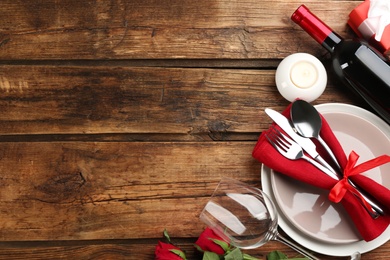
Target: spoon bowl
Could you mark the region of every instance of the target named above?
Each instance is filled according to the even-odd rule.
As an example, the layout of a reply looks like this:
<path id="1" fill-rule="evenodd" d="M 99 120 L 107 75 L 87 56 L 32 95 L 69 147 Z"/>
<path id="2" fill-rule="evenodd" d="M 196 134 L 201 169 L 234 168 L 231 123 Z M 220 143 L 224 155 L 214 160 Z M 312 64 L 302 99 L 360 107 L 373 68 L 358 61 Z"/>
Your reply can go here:
<path id="1" fill-rule="evenodd" d="M 291 110 L 291 118 L 294 126 L 300 135 L 309 138 L 316 138 L 316 139 L 320 138 L 320 133 L 322 125 L 322 120 L 318 112 L 312 105 L 305 101 L 301 100 L 296 100 L 293 104 Z"/>
<path id="2" fill-rule="evenodd" d="M 332 160 L 340 173 L 341 169 L 333 153 L 325 141 L 321 138 L 320 133 L 322 126 L 322 119 L 316 108 L 309 103 L 303 100 L 297 100 L 293 102 L 290 113 L 291 119 L 293 124 L 299 135 L 308 138 L 316 138 L 325 149 L 330 156 Z"/>

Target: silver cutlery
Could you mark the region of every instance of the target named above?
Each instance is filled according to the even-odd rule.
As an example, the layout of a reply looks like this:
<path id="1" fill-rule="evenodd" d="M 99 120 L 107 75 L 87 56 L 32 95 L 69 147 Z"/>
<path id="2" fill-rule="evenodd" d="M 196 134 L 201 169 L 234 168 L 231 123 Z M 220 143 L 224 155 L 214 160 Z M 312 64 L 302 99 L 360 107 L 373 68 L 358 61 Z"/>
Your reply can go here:
<path id="1" fill-rule="evenodd" d="M 302 147 L 302 149 L 314 159 L 324 166 L 329 169 L 329 170 L 334 172 L 334 170 L 319 154 L 316 149 L 316 146 L 312 140 L 301 136 L 296 133 L 294 128 L 291 125 L 289 120 L 284 116 L 278 112 L 269 108 L 266 108 L 265 111 L 270 118 L 278 125 L 279 125 L 284 132 L 297 143 Z M 336 171 L 335 174 L 337 174 Z"/>
<path id="2" fill-rule="evenodd" d="M 272 131 L 265 136 L 270 143 L 277 151 L 290 160 L 294 160 L 303 159 L 307 161 L 312 164 L 325 173 L 329 176 L 336 180 L 339 180 L 338 176 L 319 163 L 304 154 L 301 146 L 272 126 Z"/>
<path id="3" fill-rule="evenodd" d="M 268 132 L 265 136 L 270 143 L 277 151 L 290 160 L 294 160 L 303 159 L 309 162 L 326 174 L 336 180 L 339 180 L 338 176 L 325 167 L 309 157 L 304 154 L 302 149 L 300 145 L 279 131 L 279 130 L 272 126 L 272 131 Z M 359 196 L 356 196 L 359 200 L 364 208 L 365 208 L 372 218 L 377 218 L 380 214 L 373 208 L 378 206 L 358 190 L 356 190 L 364 199 L 364 200 L 368 202 L 372 208 L 368 208 L 364 202 Z"/>

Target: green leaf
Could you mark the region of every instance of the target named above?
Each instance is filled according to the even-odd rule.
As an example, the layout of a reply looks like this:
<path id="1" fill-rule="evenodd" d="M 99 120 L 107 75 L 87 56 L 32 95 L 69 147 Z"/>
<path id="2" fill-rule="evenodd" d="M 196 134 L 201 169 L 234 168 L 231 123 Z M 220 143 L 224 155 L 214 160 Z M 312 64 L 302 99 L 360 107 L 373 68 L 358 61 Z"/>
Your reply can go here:
<path id="1" fill-rule="evenodd" d="M 243 254 L 243 260 L 259 260 L 261 259 L 257 258 L 251 256 L 247 254 Z"/>
<path id="2" fill-rule="evenodd" d="M 186 258 L 186 257 L 183 251 L 175 249 L 170 249 L 169 251 L 179 256 L 183 259 L 185 260 Z"/>
<path id="3" fill-rule="evenodd" d="M 225 252 L 228 251 L 229 248 L 229 244 L 224 241 L 219 240 L 215 239 L 211 239 L 214 243 L 220 246 L 221 246 L 221 247 Z"/>
<path id="4" fill-rule="evenodd" d="M 220 260 L 220 259 L 219 255 L 213 252 L 205 251 L 203 255 L 203 256 L 202 260 Z"/>
<path id="5" fill-rule="evenodd" d="M 230 254 L 225 255 L 225 260 L 243 260 L 243 255 L 240 249 L 238 248 L 236 248 L 229 253 Z"/>
<path id="6" fill-rule="evenodd" d="M 168 232 L 165 228 L 163 234 L 166 239 L 170 242 L 171 242 Z"/>
<path id="7" fill-rule="evenodd" d="M 267 256 L 267 260 L 273 260 L 288 259 L 286 255 L 279 251 L 274 251 L 270 252 Z"/>
<path id="8" fill-rule="evenodd" d="M 201 248 L 201 247 L 196 244 L 194 244 L 195 247 L 198 251 L 203 252 L 205 251 Z"/>

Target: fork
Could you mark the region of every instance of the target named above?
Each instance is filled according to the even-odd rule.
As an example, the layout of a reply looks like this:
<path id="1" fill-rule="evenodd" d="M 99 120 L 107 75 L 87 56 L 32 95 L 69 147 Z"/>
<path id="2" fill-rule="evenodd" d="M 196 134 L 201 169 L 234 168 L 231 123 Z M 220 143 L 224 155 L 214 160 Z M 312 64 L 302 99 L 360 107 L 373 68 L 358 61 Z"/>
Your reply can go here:
<path id="1" fill-rule="evenodd" d="M 267 139 L 274 148 L 285 157 L 291 160 L 303 159 L 309 162 L 326 174 L 339 182 L 338 176 L 327 168 L 317 162 L 304 154 L 302 149 L 300 145 L 282 133 L 272 125 L 272 131 L 265 135 Z M 355 188 L 356 192 L 359 192 L 362 197 L 370 204 L 371 208 L 368 208 L 366 204 L 362 201 L 360 197 L 356 196 L 367 211 L 371 216 L 372 218 L 376 219 L 382 211 L 381 208 L 361 192 Z M 352 181 L 348 180 L 350 183 Z"/>
<path id="2" fill-rule="evenodd" d="M 265 135 L 270 144 L 280 153 L 285 157 L 291 160 L 303 159 L 307 161 L 315 166 L 323 172 L 334 179 L 338 181 L 339 179 L 337 175 L 322 165 L 311 158 L 305 155 L 300 145 L 282 133 L 272 125 L 272 131 Z"/>

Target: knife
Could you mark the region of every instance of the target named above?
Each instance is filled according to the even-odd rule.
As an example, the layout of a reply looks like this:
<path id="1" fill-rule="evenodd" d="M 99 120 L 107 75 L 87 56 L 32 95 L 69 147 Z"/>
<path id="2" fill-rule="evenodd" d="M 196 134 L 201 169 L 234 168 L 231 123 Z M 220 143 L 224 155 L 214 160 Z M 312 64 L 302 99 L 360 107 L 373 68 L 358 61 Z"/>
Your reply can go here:
<path id="1" fill-rule="evenodd" d="M 340 179 L 340 177 L 336 171 L 320 156 L 316 149 L 316 145 L 309 138 L 305 138 L 297 134 L 287 118 L 278 112 L 269 108 L 266 108 L 265 111 L 268 116 L 278 125 L 280 126 L 283 131 L 287 134 L 297 143 L 301 146 L 303 150 L 309 154 L 310 156 L 321 164 L 334 174 Z"/>

